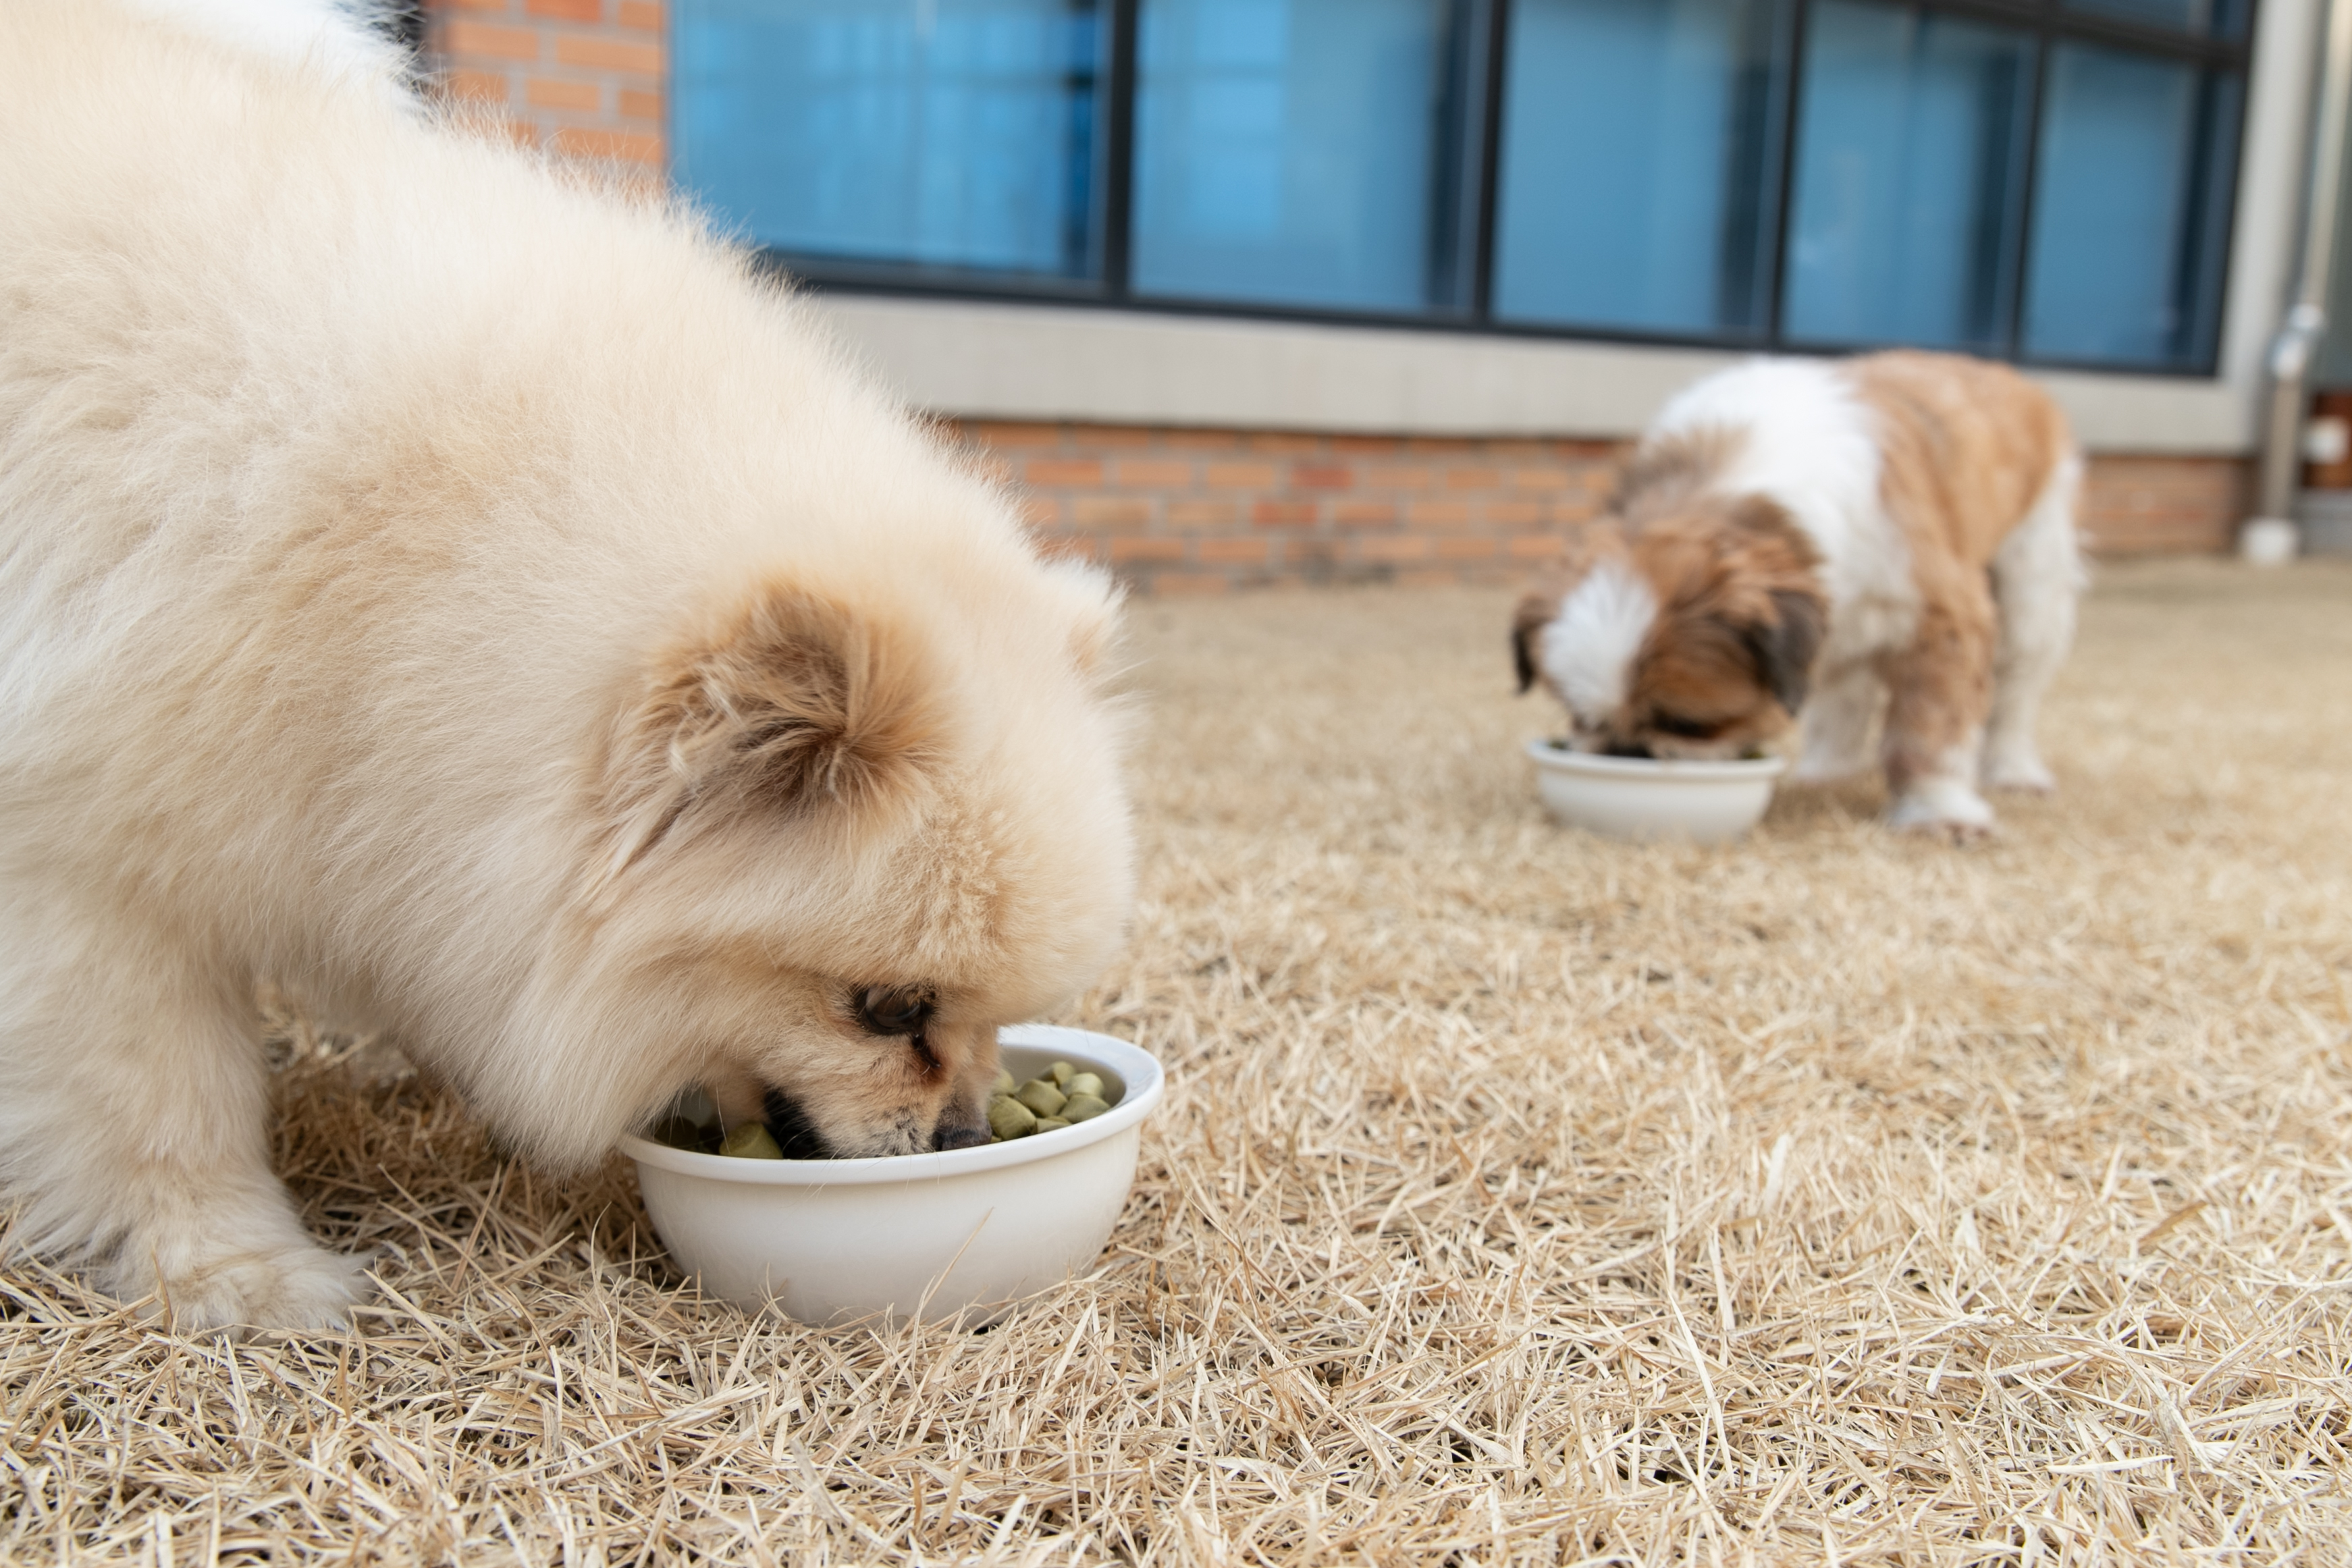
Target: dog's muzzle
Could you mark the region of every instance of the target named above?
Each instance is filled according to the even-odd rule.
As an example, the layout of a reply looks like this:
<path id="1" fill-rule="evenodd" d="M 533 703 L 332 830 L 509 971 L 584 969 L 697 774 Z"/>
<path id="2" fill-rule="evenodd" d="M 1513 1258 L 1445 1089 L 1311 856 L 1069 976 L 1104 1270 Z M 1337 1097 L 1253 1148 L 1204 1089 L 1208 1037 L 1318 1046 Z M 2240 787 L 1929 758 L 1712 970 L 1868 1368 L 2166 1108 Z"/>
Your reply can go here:
<path id="1" fill-rule="evenodd" d="M 763 1122 L 786 1159 L 809 1160 L 834 1158 L 834 1153 L 804 1109 L 782 1091 L 770 1087 L 763 1095 Z M 991 1133 L 984 1120 L 966 1118 L 970 1113 L 950 1110 L 934 1128 L 929 1145 L 932 1150 L 942 1151 L 982 1145 L 990 1142 Z"/>
<path id="2" fill-rule="evenodd" d="M 958 1113 L 950 1111 L 935 1128 L 932 1137 L 932 1149 L 941 1151 L 982 1145 L 991 1141 L 990 1129 L 984 1121 L 965 1122 L 955 1119 Z"/>

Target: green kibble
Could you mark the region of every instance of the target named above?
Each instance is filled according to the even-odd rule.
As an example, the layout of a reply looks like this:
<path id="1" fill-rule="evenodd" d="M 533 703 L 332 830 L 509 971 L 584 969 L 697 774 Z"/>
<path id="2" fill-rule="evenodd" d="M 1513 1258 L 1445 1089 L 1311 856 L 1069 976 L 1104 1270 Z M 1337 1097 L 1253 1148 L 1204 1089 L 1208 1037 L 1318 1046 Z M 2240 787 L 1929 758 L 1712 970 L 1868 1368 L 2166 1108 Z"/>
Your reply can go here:
<path id="1" fill-rule="evenodd" d="M 1067 1099 L 1059 1114 L 1061 1118 L 1071 1124 L 1085 1122 L 1104 1113 L 1110 1108 L 1108 1103 L 1097 1095 L 1086 1093 L 1073 1093 Z"/>
<path id="2" fill-rule="evenodd" d="M 1038 1117 L 1058 1116 L 1067 1099 L 1057 1087 L 1043 1079 L 1037 1079 L 1022 1085 L 1013 1097 Z"/>
<path id="3" fill-rule="evenodd" d="M 731 1157 L 781 1160 L 783 1156 L 781 1149 L 763 1124 L 754 1121 L 740 1124 L 729 1131 L 719 1144 L 719 1154 Z"/>
<path id="4" fill-rule="evenodd" d="M 1030 1135 L 1038 1130 L 1039 1119 L 1029 1106 L 1009 1095 L 992 1099 L 987 1107 L 987 1117 L 994 1140 L 1003 1141 Z"/>
<path id="5" fill-rule="evenodd" d="M 985 1109 L 992 1144 L 1067 1128 L 1105 1113 L 1116 1102 L 1098 1072 L 1080 1070 L 1068 1061 L 1055 1061 L 1032 1079 L 1016 1084 L 1009 1070 L 1000 1067 Z"/>

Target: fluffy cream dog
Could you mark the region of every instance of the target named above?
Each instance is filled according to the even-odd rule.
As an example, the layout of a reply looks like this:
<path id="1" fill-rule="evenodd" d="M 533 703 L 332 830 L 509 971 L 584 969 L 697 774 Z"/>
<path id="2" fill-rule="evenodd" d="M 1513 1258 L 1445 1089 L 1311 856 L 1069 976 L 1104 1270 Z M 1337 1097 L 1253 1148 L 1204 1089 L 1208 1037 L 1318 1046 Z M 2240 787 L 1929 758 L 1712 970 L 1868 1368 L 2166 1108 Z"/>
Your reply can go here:
<path id="1" fill-rule="evenodd" d="M 1586 749 L 1672 758 L 1728 758 L 1773 741 L 1804 711 L 1799 779 L 1840 778 L 1868 767 L 1871 734 L 1880 728 L 1894 824 L 1966 836 L 1988 830 L 1995 819 L 1979 787 L 2048 789 L 2053 782 L 2033 738 L 2038 701 L 2070 645 L 2081 579 L 2073 517 L 2082 466 L 2062 414 L 2045 393 L 2008 368 L 1954 356 L 1895 351 L 1841 361 L 1758 360 L 1702 381 L 1673 399 L 1630 457 L 1607 518 L 1583 539 L 1561 582 L 1522 601 L 1513 629 L 1521 690 L 1541 680 L 1570 710 L 1573 743 Z"/>
<path id="2" fill-rule="evenodd" d="M 1040 564 L 1003 498 L 846 368 L 797 305 L 686 220 L 622 204 L 404 103 L 372 44 L 321 5 L 14 0 L 0 9 L 0 1165 L 18 1245 L 81 1260 L 123 1296 L 159 1292 L 185 1324 L 330 1322 L 361 1289 L 356 1264 L 314 1246 L 268 1168 L 256 985 L 278 981 L 327 1019 L 386 1030 L 534 1157 L 577 1166 L 697 1082 L 809 1154 L 882 1155 L 978 1142 L 997 1025 L 1050 1008 L 1092 977 L 1120 939 L 1131 883 L 1116 712 L 1098 690 L 1114 597 L 1091 570 Z M 239 27 L 276 11 L 301 28 Z"/>

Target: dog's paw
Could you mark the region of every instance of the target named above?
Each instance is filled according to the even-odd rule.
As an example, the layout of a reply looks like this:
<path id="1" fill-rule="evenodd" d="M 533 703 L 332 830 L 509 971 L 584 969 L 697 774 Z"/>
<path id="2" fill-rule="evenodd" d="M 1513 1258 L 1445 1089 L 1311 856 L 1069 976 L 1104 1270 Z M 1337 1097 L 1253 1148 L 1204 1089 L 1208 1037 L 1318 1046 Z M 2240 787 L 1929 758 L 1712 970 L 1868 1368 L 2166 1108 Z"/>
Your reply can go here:
<path id="1" fill-rule="evenodd" d="M 118 1267 L 106 1282 L 114 1292 L 129 1300 L 146 1299 L 146 1311 L 179 1333 L 266 1330 L 323 1332 L 347 1328 L 349 1309 L 373 1292 L 364 1272 L 370 1259 L 335 1254 L 311 1245 L 172 1260 L 159 1271 L 151 1260 Z"/>
<path id="2" fill-rule="evenodd" d="M 1921 785 L 1899 797 L 1889 809 L 1887 824 L 1898 831 L 1926 834 L 1957 844 L 1978 842 L 1991 835 L 1996 821 L 1992 809 L 1974 789 L 1947 779 Z"/>

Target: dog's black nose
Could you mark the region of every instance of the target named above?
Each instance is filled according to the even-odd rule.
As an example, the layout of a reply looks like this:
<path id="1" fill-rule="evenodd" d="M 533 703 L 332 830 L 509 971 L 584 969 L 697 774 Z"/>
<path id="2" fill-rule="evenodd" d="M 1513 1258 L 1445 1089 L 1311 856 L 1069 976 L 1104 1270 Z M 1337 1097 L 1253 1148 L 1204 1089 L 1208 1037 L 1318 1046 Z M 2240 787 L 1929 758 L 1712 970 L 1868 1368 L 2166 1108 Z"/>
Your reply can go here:
<path id="1" fill-rule="evenodd" d="M 943 1151 L 985 1145 L 991 1140 L 990 1129 L 984 1122 L 966 1123 L 944 1117 L 935 1129 L 932 1140 L 933 1150 Z"/>

